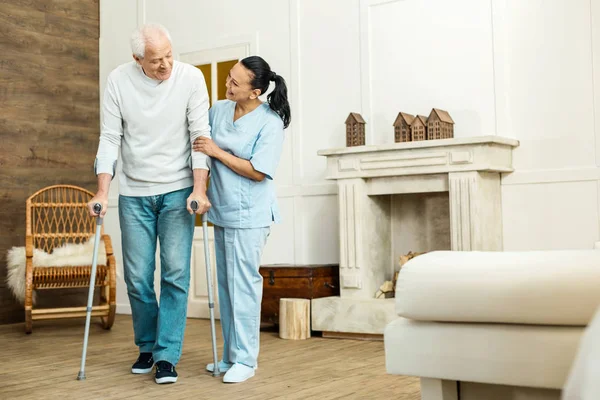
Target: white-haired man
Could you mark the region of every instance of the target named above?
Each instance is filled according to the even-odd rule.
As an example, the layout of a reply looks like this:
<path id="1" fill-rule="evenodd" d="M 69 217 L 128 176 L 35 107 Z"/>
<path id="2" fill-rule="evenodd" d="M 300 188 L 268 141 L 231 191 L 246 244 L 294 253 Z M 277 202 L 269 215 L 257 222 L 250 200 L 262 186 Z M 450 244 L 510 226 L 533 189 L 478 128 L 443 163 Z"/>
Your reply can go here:
<path id="1" fill-rule="evenodd" d="M 160 383 L 172 383 L 177 381 L 175 366 L 180 358 L 186 321 L 188 292 L 190 277 L 190 259 L 195 217 L 189 203 L 194 199 L 199 203 L 198 214 L 206 212 L 210 206 L 206 193 L 209 159 L 204 153 L 191 152 L 191 143 L 199 136 L 211 137 L 208 116 L 209 101 L 206 85 L 201 71 L 190 65 L 173 60 L 170 35 L 162 25 L 148 24 L 136 30 L 130 38 L 134 61 L 121 65 L 111 72 L 107 80 L 103 101 L 100 141 L 95 162 L 95 170 L 98 180 L 98 191 L 88 205 L 93 216 L 92 203 L 102 203 L 102 216 L 107 210 L 109 185 L 114 175 L 117 158 L 120 150 L 122 170 L 119 174 L 119 217 L 121 232 L 124 272 L 132 313 L 135 343 L 139 348 L 139 357 L 132 367 L 132 373 L 150 373 L 156 364 L 155 382 Z M 161 277 L 160 308 L 154 290 L 155 257 L 158 239 L 160 243 Z"/>

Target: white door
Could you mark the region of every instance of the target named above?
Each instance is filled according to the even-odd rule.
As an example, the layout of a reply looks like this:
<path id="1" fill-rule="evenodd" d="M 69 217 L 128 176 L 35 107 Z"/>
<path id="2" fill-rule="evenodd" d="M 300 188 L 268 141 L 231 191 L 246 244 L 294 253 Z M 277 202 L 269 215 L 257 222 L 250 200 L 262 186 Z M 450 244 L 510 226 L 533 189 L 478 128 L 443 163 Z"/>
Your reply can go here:
<path id="1" fill-rule="evenodd" d="M 193 318 L 209 318 L 207 275 L 204 246 L 204 240 L 203 231 L 201 226 L 197 226 L 195 229 L 192 247 L 191 264 L 191 277 L 188 301 L 188 317 Z M 216 268 L 214 244 L 214 231 L 213 227 L 208 227 L 209 254 L 213 284 L 213 300 L 215 303 L 215 317 L 219 319 L 218 296 L 218 291 L 216 277 Z"/>

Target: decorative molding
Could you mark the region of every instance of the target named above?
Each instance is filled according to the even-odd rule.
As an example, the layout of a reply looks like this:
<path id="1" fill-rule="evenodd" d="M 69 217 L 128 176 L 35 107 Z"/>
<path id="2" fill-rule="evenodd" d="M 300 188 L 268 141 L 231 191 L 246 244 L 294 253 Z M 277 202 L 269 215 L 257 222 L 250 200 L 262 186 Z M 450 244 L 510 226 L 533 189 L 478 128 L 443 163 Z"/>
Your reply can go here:
<path id="1" fill-rule="evenodd" d="M 428 174 L 420 176 L 412 175 L 398 176 L 380 177 L 376 179 L 369 179 L 366 185 L 367 195 L 371 196 L 378 195 L 400 194 L 419 193 L 449 192 L 448 178 L 446 174 Z"/>
<path id="2" fill-rule="evenodd" d="M 341 276 L 341 286 L 346 289 L 361 289 L 362 287 L 361 279 L 359 275 L 350 273 L 352 274 L 345 274 Z"/>
<path id="3" fill-rule="evenodd" d="M 371 0 L 360 0 L 359 21 L 360 43 L 359 42 L 360 65 L 361 108 L 361 115 L 367 123 L 365 128 L 366 144 L 369 144 L 373 142 L 371 125 L 372 121 L 371 114 L 371 99 L 372 95 L 371 88 L 371 77 L 370 28 L 370 14 Z"/>
<path id="4" fill-rule="evenodd" d="M 399 1 L 403 1 L 401 0 L 368 0 L 369 5 L 370 7 L 374 7 L 384 5 L 390 3 L 396 2 Z"/>
<path id="5" fill-rule="evenodd" d="M 401 143 L 377 146 L 361 146 L 345 148 L 320 150 L 318 154 L 328 156 L 327 165 L 327 179 L 374 178 L 388 176 L 404 176 L 455 172 L 478 171 L 512 172 L 512 149 L 519 145 L 517 141 L 491 136 L 484 137 L 458 138 L 417 142 Z M 351 168 L 352 164 L 357 163 L 358 168 Z"/>
<path id="6" fill-rule="evenodd" d="M 360 159 L 360 168 L 364 170 L 386 169 L 425 166 L 431 166 L 444 165 L 448 164 L 448 152 L 437 152 L 435 153 L 427 153 L 415 154 L 397 155 L 378 157 L 368 157 Z"/>
<path id="7" fill-rule="evenodd" d="M 370 12 L 371 8 L 395 2 L 402 0 L 360 0 L 359 9 L 359 24 L 360 40 L 359 47 L 361 80 L 360 84 L 361 90 L 361 114 L 367 123 L 365 135 L 367 144 L 372 143 L 373 139 L 372 137 L 373 133 L 371 128 L 372 122 L 371 106 L 372 102 L 371 67 L 371 52 L 370 39 L 371 35 L 370 28 Z"/>
<path id="8" fill-rule="evenodd" d="M 357 160 L 353 159 L 354 160 L 339 159 L 338 162 L 338 169 L 340 172 L 347 171 L 357 171 L 359 170 L 359 166 L 357 164 Z"/>
<path id="9" fill-rule="evenodd" d="M 600 179 L 596 184 L 596 191 L 597 189 L 596 196 L 596 204 L 598 215 L 600 215 Z M 594 249 L 600 249 L 600 242 L 595 242 L 594 247 Z M 600 237 L 600 224 L 597 225 L 598 229 L 598 237 Z"/>
<path id="10" fill-rule="evenodd" d="M 518 140 L 502 137 L 495 135 L 483 135 L 477 136 L 445 139 L 417 141 L 411 142 L 395 143 L 376 145 L 372 145 L 348 147 L 344 147 L 329 149 L 323 149 L 318 151 L 318 155 L 324 156 L 379 152 L 384 151 L 411 150 L 431 148 L 457 148 L 457 146 L 474 145 L 478 145 L 483 144 L 488 146 L 501 147 L 517 147 L 521 144 Z"/>
<path id="11" fill-rule="evenodd" d="M 453 164 L 469 164 L 473 162 L 473 155 L 471 151 L 459 151 L 457 152 L 451 152 L 450 155 L 450 163 Z"/>
<path id="12" fill-rule="evenodd" d="M 293 212 L 292 219 L 292 223 L 293 256 L 293 260 L 297 263 L 301 259 L 303 259 L 304 241 L 304 230 L 305 226 L 304 219 L 300 217 L 300 213 L 296 211 L 300 208 L 301 199 L 294 196 L 291 196 L 287 199 L 291 199 L 292 203 Z"/>
<path id="13" fill-rule="evenodd" d="M 137 26 L 139 27 L 145 24 L 146 22 L 146 1 L 144 0 L 137 0 L 136 7 L 137 5 Z"/>
<path id="14" fill-rule="evenodd" d="M 512 131 L 512 126 L 510 102 L 510 95 L 507 86 L 510 81 L 510 68 L 507 67 L 506 59 L 510 56 L 512 49 L 510 46 L 509 34 L 506 18 L 508 11 L 507 0 L 495 0 L 491 2 L 491 32 L 493 79 L 494 101 L 495 134 L 503 136 L 510 136 Z"/>
<path id="15" fill-rule="evenodd" d="M 338 194 L 338 189 L 336 183 L 327 183 L 325 184 L 302 185 L 290 186 L 282 186 L 276 188 L 276 193 L 278 198 L 302 197 L 321 196 L 329 196 Z"/>
<path id="16" fill-rule="evenodd" d="M 566 183 L 575 182 L 600 181 L 600 167 L 585 167 L 581 168 L 557 169 L 535 170 L 517 170 L 513 172 L 502 175 L 502 186 L 535 184 L 548 183 Z"/>
<path id="17" fill-rule="evenodd" d="M 340 224 L 342 227 L 339 232 L 340 236 L 340 268 L 346 268 L 349 266 L 348 245 L 349 247 L 348 241 L 349 243 L 348 237 L 344 233 L 349 231 L 349 226 L 350 222 L 347 217 L 348 211 L 346 205 L 348 201 L 347 196 L 347 189 L 344 187 L 340 187 L 338 198 L 339 202 Z"/>
<path id="18" fill-rule="evenodd" d="M 304 175 L 303 161 L 302 108 L 301 69 L 301 62 L 300 37 L 301 35 L 300 0 L 290 0 L 289 14 L 290 24 L 290 94 L 291 106 L 294 110 L 293 121 L 290 126 L 292 143 L 291 154 L 292 152 L 292 184 L 296 185 L 300 184 Z"/>
<path id="19" fill-rule="evenodd" d="M 471 174 L 449 174 L 450 213 L 451 237 L 451 249 L 454 251 L 468 251 L 472 250 L 472 230 L 471 199 L 476 184 L 475 177 Z"/>
<path id="20" fill-rule="evenodd" d="M 594 126 L 595 134 L 596 165 L 600 167 L 600 3 L 597 1 L 590 1 L 590 15 L 591 37 L 592 69 L 593 93 Z"/>
<path id="21" fill-rule="evenodd" d="M 258 52 L 258 31 L 257 33 L 242 35 L 221 37 L 203 41 L 183 43 L 176 52 L 177 58 L 181 61 L 196 64 L 206 64 L 215 62 L 231 60 L 233 58 L 240 57 L 240 53 L 244 57 Z"/>
<path id="22" fill-rule="evenodd" d="M 211 90 L 210 97 L 212 101 L 211 108 L 214 103 L 218 101 L 218 92 L 219 88 L 217 84 L 213 84 L 213 80 L 218 80 L 218 73 L 217 62 L 211 62 Z M 247 47 L 246 49 L 240 48 L 240 52 L 247 51 Z M 185 54 L 181 54 L 180 57 L 183 55 L 185 58 Z M 206 83 L 206 78 L 205 81 Z"/>
<path id="23" fill-rule="evenodd" d="M 340 223 L 345 227 L 340 230 L 340 268 L 349 269 L 354 269 L 359 268 L 357 261 L 358 235 L 360 232 L 360 221 L 357 219 L 359 207 L 357 195 L 357 182 L 339 182 L 339 193 Z"/>

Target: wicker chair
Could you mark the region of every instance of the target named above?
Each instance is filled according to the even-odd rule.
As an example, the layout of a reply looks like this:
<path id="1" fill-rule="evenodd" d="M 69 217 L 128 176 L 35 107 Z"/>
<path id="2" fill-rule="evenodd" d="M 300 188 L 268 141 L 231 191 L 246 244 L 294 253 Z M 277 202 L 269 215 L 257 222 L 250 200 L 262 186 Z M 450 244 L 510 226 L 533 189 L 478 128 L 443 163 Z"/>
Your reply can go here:
<path id="1" fill-rule="evenodd" d="M 40 190 L 26 200 L 26 282 L 25 305 L 25 332 L 32 333 L 32 320 L 86 317 L 86 306 L 58 308 L 44 308 L 34 309 L 32 300 L 33 290 L 61 289 L 66 288 L 89 288 L 92 259 L 89 265 L 58 267 L 36 267 L 33 263 L 33 252 L 34 248 L 50 253 L 56 248 L 66 243 L 83 243 L 95 233 L 95 219 L 89 216 L 87 204 L 93 196 L 91 192 L 79 187 L 67 185 L 55 185 Z M 107 265 L 97 265 L 96 287 L 100 287 L 100 304 L 92 307 L 92 316 L 101 317 L 102 325 L 106 330 L 113 326 L 116 308 L 116 264 L 109 235 L 105 235 L 102 225 L 102 239 L 105 245 Z"/>

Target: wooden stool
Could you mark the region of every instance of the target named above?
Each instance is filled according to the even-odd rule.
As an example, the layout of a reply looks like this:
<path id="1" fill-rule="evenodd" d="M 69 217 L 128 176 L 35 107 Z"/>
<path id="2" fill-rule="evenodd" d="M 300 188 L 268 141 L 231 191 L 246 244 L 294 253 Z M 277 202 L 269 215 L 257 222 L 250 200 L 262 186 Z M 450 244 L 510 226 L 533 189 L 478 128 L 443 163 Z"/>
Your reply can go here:
<path id="1" fill-rule="evenodd" d="M 279 323 L 279 337 L 283 339 L 301 340 L 309 338 L 311 337 L 310 303 L 310 299 L 294 298 L 280 298 Z"/>

